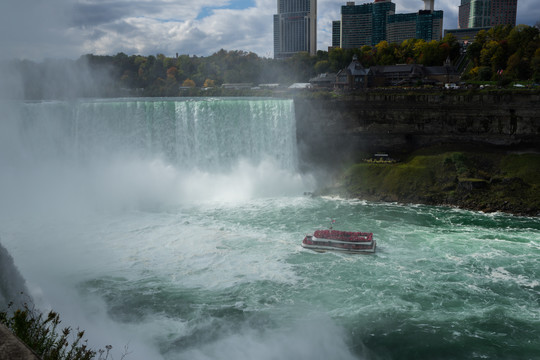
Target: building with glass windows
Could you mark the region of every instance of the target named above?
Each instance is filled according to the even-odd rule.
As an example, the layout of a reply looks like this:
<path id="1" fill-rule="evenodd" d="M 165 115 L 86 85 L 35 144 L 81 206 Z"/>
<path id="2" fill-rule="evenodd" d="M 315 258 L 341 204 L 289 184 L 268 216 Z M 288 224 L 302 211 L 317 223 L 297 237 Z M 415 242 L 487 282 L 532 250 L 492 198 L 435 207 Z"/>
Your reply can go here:
<path id="1" fill-rule="evenodd" d="M 317 33 L 317 0 L 277 0 L 277 7 L 278 13 L 274 15 L 274 58 L 287 58 L 298 52 L 307 52 L 312 55 L 316 55 Z"/>
<path id="2" fill-rule="evenodd" d="M 461 0 L 458 16 L 458 28 L 462 29 L 471 28 L 492 27 L 498 25 L 516 25 L 517 5 L 517 0 Z"/>
<path id="3" fill-rule="evenodd" d="M 387 21 L 387 36 L 386 40 L 391 43 L 400 43 L 408 39 L 422 39 L 426 41 L 439 40 L 442 38 L 443 24 L 443 11 L 421 10 L 416 13 L 399 14 L 389 15 Z"/>
<path id="4" fill-rule="evenodd" d="M 375 45 L 384 40 L 386 40 L 387 20 L 388 16 L 395 14 L 396 5 L 389 0 L 375 0 L 373 4 L 373 16 L 372 37 L 372 41 L 371 45 Z"/>
<path id="5" fill-rule="evenodd" d="M 371 3 L 357 5 L 353 2 L 347 2 L 347 4 L 341 7 L 341 22 L 340 43 L 340 47 L 345 49 L 354 48 L 358 48 L 364 45 L 372 45 L 373 13 L 373 4 Z"/>
<path id="6" fill-rule="evenodd" d="M 391 43 L 400 43 L 404 41 L 412 38 L 416 38 L 416 33 L 418 13 L 407 13 L 405 14 L 396 14 L 389 16 L 388 20 L 387 29 L 387 41 Z"/>
<path id="7" fill-rule="evenodd" d="M 461 4 L 458 8 L 458 28 L 460 29 L 464 29 L 469 28 L 469 26 L 470 4 L 471 0 L 461 0 Z"/>
<path id="8" fill-rule="evenodd" d="M 388 0 L 376 0 L 372 3 L 368 3 L 356 6 L 355 2 L 347 2 L 341 9 L 341 19 L 340 46 L 345 49 L 352 48 L 358 48 L 365 45 L 375 45 L 386 38 L 386 24 L 388 15 L 395 13 L 395 4 Z"/>
<path id="9" fill-rule="evenodd" d="M 340 37 L 341 29 L 341 21 L 337 20 L 332 22 L 332 47 L 340 47 L 340 41 L 341 35 Z"/>
<path id="10" fill-rule="evenodd" d="M 405 40 L 413 38 L 429 41 L 441 39 L 443 27 L 443 11 L 434 11 L 434 0 L 424 0 L 425 8 L 415 13 L 395 14 L 396 5 L 389 0 L 375 0 L 374 2 L 360 5 L 350 2 L 341 7 L 341 22 L 337 21 L 333 22 L 333 38 L 332 47 L 337 45 L 337 26 L 341 26 L 339 34 L 339 46 L 344 49 L 353 48 L 359 48 L 365 45 L 375 45 L 384 40 L 391 42 L 400 43 Z"/>

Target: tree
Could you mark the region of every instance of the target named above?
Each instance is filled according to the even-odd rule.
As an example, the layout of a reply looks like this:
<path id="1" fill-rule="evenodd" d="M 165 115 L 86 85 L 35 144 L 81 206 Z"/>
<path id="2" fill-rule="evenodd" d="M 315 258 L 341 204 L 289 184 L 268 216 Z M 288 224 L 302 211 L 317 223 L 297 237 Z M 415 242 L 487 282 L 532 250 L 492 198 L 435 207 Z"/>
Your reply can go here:
<path id="1" fill-rule="evenodd" d="M 535 53 L 531 62 L 531 69 L 533 73 L 533 80 L 536 82 L 540 82 L 540 46 L 535 52 Z"/>
<path id="2" fill-rule="evenodd" d="M 216 86 L 215 85 L 215 81 L 207 78 L 204 83 L 203 87 L 207 88 L 212 87 Z"/>
<path id="3" fill-rule="evenodd" d="M 457 60 L 460 55 L 461 47 L 458 40 L 454 34 L 450 33 L 449 33 L 442 39 L 442 43 L 444 43 L 448 44 L 449 48 L 449 56 L 451 60 Z"/>
<path id="4" fill-rule="evenodd" d="M 172 66 L 167 69 L 166 76 L 168 81 L 170 80 L 174 80 L 176 83 L 176 79 L 178 72 L 177 68 L 173 66 Z"/>
<path id="5" fill-rule="evenodd" d="M 540 30 L 534 27 L 523 25 L 519 25 L 515 27 L 507 26 L 497 26 L 487 31 L 480 31 L 477 35 L 474 42 L 467 49 L 468 55 L 474 62 L 476 67 L 467 74 L 469 77 L 487 80 L 487 75 L 491 75 L 491 79 L 496 80 L 501 80 L 501 70 L 506 82 L 510 79 L 515 80 L 524 80 L 535 78 L 537 72 L 535 58 L 538 48 L 540 48 Z"/>
<path id="6" fill-rule="evenodd" d="M 390 44 L 384 40 L 375 46 L 376 54 L 377 64 L 382 65 L 392 65 L 396 63 L 394 48 L 395 44 Z"/>
<path id="7" fill-rule="evenodd" d="M 337 72 L 338 71 L 344 68 L 351 62 L 352 58 L 347 58 L 347 56 L 344 49 L 340 48 L 333 48 L 335 49 L 331 49 L 328 55 L 330 66 L 331 71 Z"/>
<path id="8" fill-rule="evenodd" d="M 325 73 L 329 71 L 330 67 L 330 62 L 327 60 L 321 60 L 317 62 L 314 67 L 317 74 Z"/>
<path id="9" fill-rule="evenodd" d="M 421 54 L 417 57 L 417 61 L 422 64 L 426 66 L 432 66 L 441 65 L 444 60 L 441 59 L 440 55 L 439 42 L 433 40 L 429 42 L 419 42 L 418 46 Z"/>
<path id="10" fill-rule="evenodd" d="M 194 81 L 188 78 L 188 79 L 185 80 L 182 85 L 184 87 L 189 87 L 194 88 L 196 85 Z"/>

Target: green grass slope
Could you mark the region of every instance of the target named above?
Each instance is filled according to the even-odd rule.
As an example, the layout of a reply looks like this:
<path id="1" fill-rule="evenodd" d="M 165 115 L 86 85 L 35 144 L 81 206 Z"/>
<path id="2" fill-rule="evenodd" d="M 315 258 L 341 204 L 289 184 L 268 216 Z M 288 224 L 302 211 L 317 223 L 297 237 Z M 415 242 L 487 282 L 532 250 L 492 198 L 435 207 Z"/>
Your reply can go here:
<path id="1" fill-rule="evenodd" d="M 419 203 L 435 205 L 448 205 L 489 212 L 500 211 L 523 215 L 536 216 L 540 214 L 540 154 L 516 154 L 484 149 L 469 149 L 461 151 L 443 147 L 434 147 L 417 151 L 407 157 L 404 161 L 392 164 L 370 163 L 358 163 L 350 166 L 343 173 L 336 187 L 324 189 L 321 193 L 337 193 L 344 196 L 376 201 L 389 201 L 407 203 Z"/>

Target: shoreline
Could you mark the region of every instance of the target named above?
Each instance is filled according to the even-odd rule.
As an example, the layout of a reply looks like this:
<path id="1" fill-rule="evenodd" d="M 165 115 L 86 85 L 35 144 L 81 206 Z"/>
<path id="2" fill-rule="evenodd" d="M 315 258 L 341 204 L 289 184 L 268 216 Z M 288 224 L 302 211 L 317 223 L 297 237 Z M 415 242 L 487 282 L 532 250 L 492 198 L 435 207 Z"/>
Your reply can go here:
<path id="1" fill-rule="evenodd" d="M 441 203 L 419 202 L 410 202 L 397 200 L 395 201 L 382 197 L 361 196 L 361 197 L 349 195 L 328 187 L 314 192 L 311 196 L 321 196 L 340 197 L 344 199 L 353 199 L 363 201 L 375 202 L 392 204 L 393 203 L 406 206 L 411 205 L 419 205 L 441 207 L 453 208 L 467 211 L 480 212 L 486 214 L 503 214 L 521 217 L 540 218 L 540 210 L 521 210 L 510 208 L 505 209 L 479 206 L 469 206 L 456 203 L 451 203 L 445 202 Z"/>
<path id="2" fill-rule="evenodd" d="M 401 162 L 393 163 L 377 163 L 363 162 L 351 164 L 338 172 L 332 183 L 322 186 L 314 192 L 314 196 L 329 195 L 336 195 L 344 197 L 370 201 L 395 202 L 402 204 L 420 204 L 434 206 L 445 206 L 487 213 L 501 212 L 518 216 L 540 217 L 540 180 L 537 175 L 540 171 L 540 154 L 532 152 L 523 153 L 501 152 L 494 152 L 484 148 L 471 149 L 460 151 L 459 148 L 429 147 L 414 152 Z"/>

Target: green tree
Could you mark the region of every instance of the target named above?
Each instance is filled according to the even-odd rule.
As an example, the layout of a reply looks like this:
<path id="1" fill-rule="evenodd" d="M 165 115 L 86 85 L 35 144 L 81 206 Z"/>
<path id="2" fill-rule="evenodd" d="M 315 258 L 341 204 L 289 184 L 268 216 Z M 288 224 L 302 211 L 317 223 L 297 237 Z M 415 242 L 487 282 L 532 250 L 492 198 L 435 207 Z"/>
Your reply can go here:
<path id="1" fill-rule="evenodd" d="M 318 60 L 314 67 L 316 69 L 314 69 L 316 74 L 319 74 L 328 72 L 330 68 L 330 62 L 327 60 L 320 60 L 319 62 Z"/>
<path id="2" fill-rule="evenodd" d="M 531 70 L 533 74 L 533 80 L 536 82 L 540 82 L 540 46 L 535 52 L 533 56 L 533 58 L 531 62 Z"/>
<path id="3" fill-rule="evenodd" d="M 344 49 L 340 48 L 335 48 L 330 50 L 328 55 L 330 66 L 331 71 L 336 72 L 344 68 L 349 64 L 352 59 L 353 58 L 348 58 L 346 53 Z"/>

